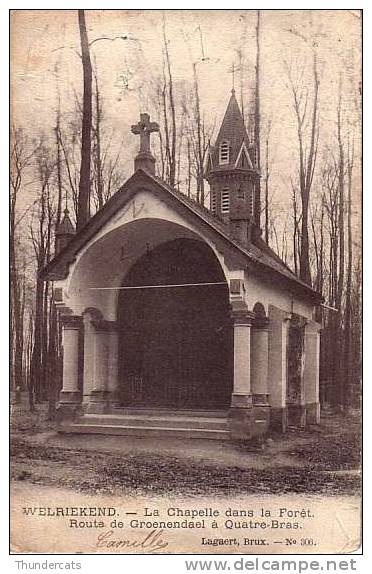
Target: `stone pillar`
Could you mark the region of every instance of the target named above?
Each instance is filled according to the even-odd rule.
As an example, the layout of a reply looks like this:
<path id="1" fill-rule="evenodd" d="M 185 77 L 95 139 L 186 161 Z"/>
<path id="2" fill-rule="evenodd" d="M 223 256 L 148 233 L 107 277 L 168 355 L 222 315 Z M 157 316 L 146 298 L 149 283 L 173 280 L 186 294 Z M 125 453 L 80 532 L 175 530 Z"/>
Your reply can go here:
<path id="1" fill-rule="evenodd" d="M 286 394 L 287 420 L 288 426 L 302 428 L 306 425 L 305 397 L 304 388 L 304 364 L 305 328 L 307 321 L 304 317 L 292 312 L 289 323 L 287 351 L 287 387 Z"/>
<path id="2" fill-rule="evenodd" d="M 268 387 L 268 319 L 265 317 L 255 317 L 251 335 L 251 376 L 252 394 L 254 413 L 254 426 L 257 434 L 264 434 L 269 429 L 270 415 L 270 409 L 268 400 L 269 396 Z"/>
<path id="3" fill-rule="evenodd" d="M 268 383 L 270 410 L 270 425 L 272 429 L 281 432 L 285 432 L 287 425 L 286 394 L 287 376 L 287 349 L 288 331 L 290 315 L 286 312 L 271 305 L 269 307 L 269 349 L 268 372 Z"/>
<path id="4" fill-rule="evenodd" d="M 305 353 L 304 376 L 305 407 L 306 409 L 306 424 L 318 424 L 320 421 L 319 384 L 319 368 L 320 346 L 320 325 L 314 321 L 310 321 L 305 328 Z"/>
<path id="5" fill-rule="evenodd" d="M 119 398 L 119 391 L 118 368 L 118 339 L 117 324 L 113 320 L 110 324 L 108 333 L 109 343 L 108 372 L 108 378 L 107 389 L 109 394 L 108 398 L 109 402 L 112 407 L 119 406 L 120 403 Z"/>
<path id="6" fill-rule="evenodd" d="M 110 362 L 110 350 L 111 334 L 114 327 L 112 322 L 101 319 L 91 320 L 94 330 L 94 367 L 93 388 L 90 394 L 88 409 L 88 413 L 106 413 L 110 411 L 110 400 L 112 392 L 112 379 L 110 382 L 110 374 L 109 370 Z"/>
<path id="7" fill-rule="evenodd" d="M 63 332 L 62 336 L 63 354 L 63 386 L 60 393 L 58 409 L 58 417 L 60 420 L 65 419 L 75 418 L 76 414 L 80 411 L 81 397 L 81 392 L 79 388 L 79 343 L 82 327 L 82 317 L 73 315 L 62 316 L 62 322 Z"/>
<path id="8" fill-rule="evenodd" d="M 92 321 L 92 317 L 90 312 L 85 313 L 83 318 L 84 324 L 84 362 L 83 395 L 83 401 L 85 404 L 89 403 L 90 395 L 93 390 L 94 384 L 94 374 L 95 330 Z"/>
<path id="9" fill-rule="evenodd" d="M 252 435 L 252 405 L 251 382 L 251 366 L 250 362 L 251 352 L 250 348 L 251 340 L 251 328 L 253 315 L 243 302 L 236 302 L 232 304 L 232 313 L 234 336 L 234 374 L 233 391 L 230 412 L 230 421 L 231 435 L 233 439 L 250 439 Z"/>

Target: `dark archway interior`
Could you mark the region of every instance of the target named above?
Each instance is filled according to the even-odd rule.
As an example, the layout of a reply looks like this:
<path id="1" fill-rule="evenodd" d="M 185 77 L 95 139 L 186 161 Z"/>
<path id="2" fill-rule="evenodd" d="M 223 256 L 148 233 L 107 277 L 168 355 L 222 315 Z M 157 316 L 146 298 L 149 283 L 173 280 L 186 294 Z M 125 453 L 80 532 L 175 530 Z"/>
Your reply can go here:
<path id="1" fill-rule="evenodd" d="M 232 381 L 232 330 L 229 318 L 229 303 L 228 288 L 219 262 L 208 246 L 201 242 L 189 239 L 177 239 L 160 245 L 141 257 L 126 275 L 123 286 L 132 287 L 155 285 L 173 285 L 212 282 L 225 282 L 219 285 L 135 289 L 121 290 L 118 299 L 119 350 L 119 377 L 123 405 L 133 406 L 196 409 L 227 408 L 230 400 Z"/>

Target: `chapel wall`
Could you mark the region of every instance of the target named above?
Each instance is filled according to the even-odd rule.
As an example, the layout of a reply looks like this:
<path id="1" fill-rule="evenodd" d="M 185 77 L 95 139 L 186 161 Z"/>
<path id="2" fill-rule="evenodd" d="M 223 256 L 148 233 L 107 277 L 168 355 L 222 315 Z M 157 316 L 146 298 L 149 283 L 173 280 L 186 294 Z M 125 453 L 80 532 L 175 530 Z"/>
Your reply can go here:
<path id="1" fill-rule="evenodd" d="M 245 279 L 246 299 L 249 309 L 253 309 L 256 302 L 262 303 L 265 309 L 267 315 L 271 304 L 286 313 L 295 313 L 308 319 L 312 319 L 314 306 L 295 295 L 285 288 L 281 286 L 273 278 L 270 282 L 264 279 L 259 279 L 253 275 L 245 271 Z"/>

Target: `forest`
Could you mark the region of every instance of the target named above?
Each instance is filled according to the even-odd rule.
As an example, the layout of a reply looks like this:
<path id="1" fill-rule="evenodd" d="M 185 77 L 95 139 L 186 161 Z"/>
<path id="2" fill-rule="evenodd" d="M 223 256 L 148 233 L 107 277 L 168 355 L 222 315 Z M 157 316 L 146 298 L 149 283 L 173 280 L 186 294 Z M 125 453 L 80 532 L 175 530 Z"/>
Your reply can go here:
<path id="1" fill-rule="evenodd" d="M 152 141 L 158 177 L 199 203 L 209 208 L 209 188 L 204 176 L 207 152 L 216 135 L 232 87 L 236 92 L 261 174 L 262 237 L 298 276 L 323 294 L 324 304 L 317 309 L 317 320 L 322 323 L 320 369 L 321 403 L 342 412 L 360 408 L 361 384 L 362 272 L 361 228 L 362 158 L 361 12 L 354 10 L 304 10 L 164 11 L 16 10 L 11 15 L 10 240 L 10 321 L 11 393 L 26 392 L 31 412 L 41 403 L 48 402 L 50 419 L 54 419 L 61 382 L 61 326 L 53 298 L 52 284 L 43 280 L 42 271 L 54 254 L 55 233 L 67 211 L 77 231 L 97 212 L 131 175 L 137 140 L 130 134 L 130 125 L 136 122 L 140 112 L 148 112 L 161 128 Z"/>

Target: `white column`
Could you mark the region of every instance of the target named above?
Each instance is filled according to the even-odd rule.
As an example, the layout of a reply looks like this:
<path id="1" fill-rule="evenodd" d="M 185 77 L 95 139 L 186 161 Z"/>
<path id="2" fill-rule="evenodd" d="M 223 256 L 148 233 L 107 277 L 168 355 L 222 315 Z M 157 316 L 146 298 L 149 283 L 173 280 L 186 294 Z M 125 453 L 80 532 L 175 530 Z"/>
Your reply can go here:
<path id="1" fill-rule="evenodd" d="M 234 334 L 234 376 L 232 401 L 231 405 L 234 407 L 247 407 L 251 406 L 251 336 L 252 314 L 244 309 L 233 310 L 232 314 L 234 325 L 233 324 Z"/>
<path id="2" fill-rule="evenodd" d="M 252 405 L 251 382 L 251 330 L 252 320 L 254 316 L 248 309 L 245 299 L 245 292 L 244 271 L 243 278 L 232 278 L 230 281 L 230 299 L 232 310 L 234 345 L 234 366 L 233 389 L 231 400 L 231 406 L 229 415 L 231 438 L 235 440 L 249 440 L 253 437 L 254 430 L 252 422 L 252 416 L 253 412 Z"/>
<path id="3" fill-rule="evenodd" d="M 320 325 L 312 320 L 305 326 L 305 352 L 304 375 L 304 386 L 306 413 L 306 422 L 309 424 L 316 424 L 320 422 L 319 387 L 319 367 L 320 345 Z"/>
<path id="4" fill-rule="evenodd" d="M 285 431 L 287 426 L 286 409 L 287 368 L 287 348 L 288 338 L 289 314 L 282 310 L 269 304 L 269 331 L 268 335 L 269 339 L 268 374 L 268 381 L 269 403 L 271 408 L 270 419 L 271 419 L 271 427 L 280 431 Z"/>
<path id="5" fill-rule="evenodd" d="M 110 394 L 110 402 L 116 403 L 118 400 L 118 389 L 119 385 L 118 376 L 118 335 L 116 326 L 116 322 L 112 322 L 111 327 L 108 334 L 109 340 L 109 346 L 108 369 L 108 383 L 107 387 Z"/>
<path id="6" fill-rule="evenodd" d="M 236 309 L 237 305 L 233 305 L 233 312 L 232 312 L 234 336 L 234 368 L 233 391 L 231 399 L 230 418 L 229 416 L 231 437 L 235 440 L 249 440 L 253 437 L 252 406 L 251 381 L 251 333 L 252 315 L 244 305 L 238 304 L 238 309 Z"/>
<path id="7" fill-rule="evenodd" d="M 117 341 L 116 334 L 113 330 L 115 326 L 113 322 L 102 319 L 92 320 L 94 343 L 94 362 L 93 387 L 89 401 L 88 412 L 93 413 L 102 413 L 109 412 L 112 395 L 114 388 L 114 373 L 117 372 Z M 111 344 L 113 344 L 113 348 L 111 350 Z"/>
<path id="8" fill-rule="evenodd" d="M 94 336 L 95 341 L 94 348 L 94 379 L 93 392 L 105 392 L 107 388 L 108 360 L 108 334 L 105 328 L 98 326 L 96 329 Z"/>
<path id="9" fill-rule="evenodd" d="M 94 385 L 94 355 L 95 335 L 94 328 L 92 324 L 92 318 L 90 313 L 86 313 L 83 318 L 84 324 L 84 369 L 83 396 L 84 402 L 88 402 Z"/>
<path id="10" fill-rule="evenodd" d="M 254 404 L 267 405 L 268 393 L 268 320 L 265 318 L 257 318 L 255 320 L 251 335 L 251 377 L 253 400 Z"/>
<path id="11" fill-rule="evenodd" d="M 82 324 L 82 317 L 73 315 L 67 315 L 62 317 L 63 333 L 62 332 L 63 355 L 63 386 L 60 395 L 60 403 L 80 403 L 79 378 L 79 340 Z"/>

